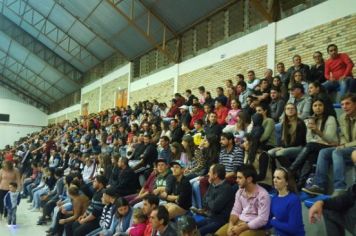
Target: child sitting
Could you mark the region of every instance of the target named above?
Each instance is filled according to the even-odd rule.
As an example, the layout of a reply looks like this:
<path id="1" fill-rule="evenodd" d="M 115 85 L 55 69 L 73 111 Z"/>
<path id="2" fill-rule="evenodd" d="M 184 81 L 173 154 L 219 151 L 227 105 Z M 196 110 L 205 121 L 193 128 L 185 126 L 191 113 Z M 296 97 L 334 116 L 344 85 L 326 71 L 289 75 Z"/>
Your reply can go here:
<path id="1" fill-rule="evenodd" d="M 146 228 L 147 222 L 147 218 L 145 214 L 143 213 L 142 209 L 138 208 L 136 209 L 134 209 L 133 216 L 133 223 L 131 227 L 129 228 L 127 232 L 128 232 L 130 236 L 143 236 Z"/>

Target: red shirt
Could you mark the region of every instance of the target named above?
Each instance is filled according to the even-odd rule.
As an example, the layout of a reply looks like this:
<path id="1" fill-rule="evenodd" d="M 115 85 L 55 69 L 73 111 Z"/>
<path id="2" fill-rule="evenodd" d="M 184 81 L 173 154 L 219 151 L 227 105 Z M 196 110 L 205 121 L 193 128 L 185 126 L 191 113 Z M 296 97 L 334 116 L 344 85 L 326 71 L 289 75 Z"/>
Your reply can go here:
<path id="1" fill-rule="evenodd" d="M 204 113 L 204 111 L 200 109 L 198 109 L 196 114 L 193 114 L 191 118 L 190 124 L 190 128 L 192 129 L 194 128 L 194 124 L 196 120 L 201 119 L 203 119 Z"/>
<path id="2" fill-rule="evenodd" d="M 144 232 L 144 236 L 151 236 L 152 234 L 152 224 L 148 221 L 150 220 L 147 220 L 147 224 L 146 228 Z"/>
<path id="3" fill-rule="evenodd" d="M 223 106 L 219 108 L 216 108 L 215 111 L 216 115 L 217 113 L 217 123 L 221 125 L 223 125 L 227 122 L 225 120 L 228 114 L 228 108 L 224 106 Z"/>
<path id="4" fill-rule="evenodd" d="M 338 81 L 341 76 L 352 76 L 352 69 L 354 65 L 354 64 L 348 55 L 344 53 L 339 53 L 337 57 L 335 58 L 329 58 L 325 63 L 325 78 L 330 79 L 330 73 L 332 73 L 333 79 L 334 77 Z"/>

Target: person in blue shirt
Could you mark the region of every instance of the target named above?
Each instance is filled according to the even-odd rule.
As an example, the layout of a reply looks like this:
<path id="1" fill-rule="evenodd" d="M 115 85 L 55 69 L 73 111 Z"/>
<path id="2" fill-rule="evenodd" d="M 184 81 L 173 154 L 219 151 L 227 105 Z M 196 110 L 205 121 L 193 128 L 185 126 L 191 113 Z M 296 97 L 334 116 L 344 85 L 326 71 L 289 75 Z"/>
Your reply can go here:
<path id="1" fill-rule="evenodd" d="M 273 180 L 274 186 L 277 191 L 276 195 L 272 197 L 271 206 L 271 211 L 270 215 L 269 226 L 274 228 L 276 235 L 281 236 L 304 236 L 305 234 L 304 226 L 302 216 L 301 202 L 296 194 L 296 185 L 294 180 L 291 174 L 288 170 L 282 167 L 276 169 L 273 176 Z"/>

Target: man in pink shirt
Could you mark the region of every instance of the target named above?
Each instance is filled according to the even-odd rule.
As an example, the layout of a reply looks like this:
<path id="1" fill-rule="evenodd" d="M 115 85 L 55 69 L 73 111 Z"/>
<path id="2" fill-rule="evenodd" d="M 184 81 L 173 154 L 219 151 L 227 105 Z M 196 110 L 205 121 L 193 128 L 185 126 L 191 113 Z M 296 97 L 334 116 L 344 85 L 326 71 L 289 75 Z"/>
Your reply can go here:
<path id="1" fill-rule="evenodd" d="M 256 183 L 257 172 L 252 165 L 246 165 L 237 171 L 237 182 L 239 186 L 239 189 L 236 194 L 233 208 L 230 215 L 229 223 L 220 228 L 215 234 L 219 236 L 225 235 L 232 236 L 237 236 L 243 233 L 247 235 L 261 236 L 265 235 L 265 230 L 261 229 L 267 224 L 269 217 L 271 200 L 267 191 Z"/>
<path id="2" fill-rule="evenodd" d="M 340 96 L 343 96 L 347 92 L 353 90 L 356 83 L 353 80 L 352 70 L 354 65 L 353 61 L 350 58 L 346 53 L 338 53 L 338 49 L 335 44 L 331 44 L 327 46 L 327 51 L 330 57 L 325 63 L 325 78 L 328 80 L 322 84 L 328 92 L 335 91 L 340 88 Z"/>

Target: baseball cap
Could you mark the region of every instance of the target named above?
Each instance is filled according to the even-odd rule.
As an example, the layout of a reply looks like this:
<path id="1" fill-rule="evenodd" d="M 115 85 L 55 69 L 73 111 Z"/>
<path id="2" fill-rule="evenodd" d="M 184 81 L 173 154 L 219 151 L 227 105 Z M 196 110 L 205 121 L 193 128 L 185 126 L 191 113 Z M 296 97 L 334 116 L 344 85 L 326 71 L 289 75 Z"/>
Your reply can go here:
<path id="1" fill-rule="evenodd" d="M 178 165 L 182 168 L 185 168 L 186 167 L 185 163 L 184 163 L 180 160 L 175 160 L 177 161 L 173 161 L 169 164 L 171 165 L 169 166 Z"/>

